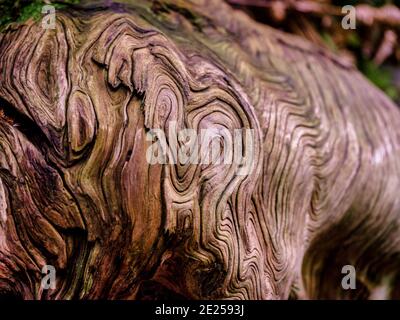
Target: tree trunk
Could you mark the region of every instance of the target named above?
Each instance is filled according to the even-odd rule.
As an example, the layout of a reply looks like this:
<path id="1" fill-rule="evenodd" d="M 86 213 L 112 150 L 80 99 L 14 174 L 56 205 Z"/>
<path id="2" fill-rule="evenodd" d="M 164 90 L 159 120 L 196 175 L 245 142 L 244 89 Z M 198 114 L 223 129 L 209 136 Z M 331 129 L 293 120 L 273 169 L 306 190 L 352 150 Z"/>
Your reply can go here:
<path id="1" fill-rule="evenodd" d="M 242 299 L 331 298 L 400 298 L 400 136 L 400 112 L 394 104 L 352 67 L 328 52 L 301 39 L 258 24 L 242 13 L 217 0 L 189 1 L 162 1 L 76 7 L 56 11 L 56 29 L 45 29 L 40 21 L 9 26 L 0 36 L 0 292 L 2 296 L 30 299 L 154 299 L 158 298 L 187 299 L 237 298 Z M 192 129 L 197 135 L 198 146 L 213 147 L 200 138 L 202 133 L 214 133 L 223 162 L 182 160 L 183 155 L 193 150 L 187 147 L 184 129 Z M 343 270 L 349 265 L 355 268 L 356 289 L 346 288 Z M 49 265 L 56 271 L 56 287 L 46 287 Z M 241 156 L 241 161 L 225 161 L 228 150 Z M 236 140 L 224 137 L 235 132 L 245 133 Z"/>

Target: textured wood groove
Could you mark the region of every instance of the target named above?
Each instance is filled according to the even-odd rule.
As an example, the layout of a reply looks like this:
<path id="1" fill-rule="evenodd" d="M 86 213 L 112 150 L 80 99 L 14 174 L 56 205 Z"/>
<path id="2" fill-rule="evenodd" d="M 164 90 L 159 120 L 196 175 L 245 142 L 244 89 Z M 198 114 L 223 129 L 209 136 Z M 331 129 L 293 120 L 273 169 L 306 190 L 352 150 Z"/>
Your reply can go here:
<path id="1" fill-rule="evenodd" d="M 39 21 L 11 26 L 0 35 L 0 108 L 5 111 L 0 123 L 0 291 L 24 298 L 60 299 L 79 298 L 141 299 L 161 297 L 207 299 L 366 298 L 389 277 L 392 298 L 399 298 L 400 238 L 400 111 L 384 94 L 374 87 L 350 65 L 331 54 L 300 39 L 261 25 L 217 0 L 205 0 L 194 3 L 187 1 L 138 2 L 98 8 L 91 7 L 57 12 L 57 29 L 43 30 Z M 167 132 L 173 120 L 182 129 L 226 128 L 230 130 L 245 128 L 255 130 L 254 165 L 248 175 L 237 175 L 238 165 L 148 164 L 145 153 L 150 144 L 144 137 L 149 129 L 160 128 Z M 341 267 L 347 263 L 355 266 L 359 283 L 357 291 L 346 291 L 341 288 Z M 41 269 L 47 263 L 57 268 L 57 289 L 44 291 L 40 286 Z M 244 151 L 252 150 L 245 142 Z"/>

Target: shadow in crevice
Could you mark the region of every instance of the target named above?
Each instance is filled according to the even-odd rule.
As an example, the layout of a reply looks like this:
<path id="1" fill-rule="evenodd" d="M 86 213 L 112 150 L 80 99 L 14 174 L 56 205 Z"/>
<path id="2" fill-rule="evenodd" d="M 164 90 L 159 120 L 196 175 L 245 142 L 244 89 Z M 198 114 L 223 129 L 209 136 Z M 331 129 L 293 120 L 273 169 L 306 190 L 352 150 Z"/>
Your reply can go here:
<path id="1" fill-rule="evenodd" d="M 6 100 L 0 97 L 0 109 L 3 115 L 3 121 L 5 121 L 14 127 L 22 133 L 26 138 L 29 141 L 39 150 L 44 151 L 44 146 L 49 146 L 49 141 L 46 136 L 38 125 L 31 119 L 26 115 L 21 112 L 10 103 Z"/>

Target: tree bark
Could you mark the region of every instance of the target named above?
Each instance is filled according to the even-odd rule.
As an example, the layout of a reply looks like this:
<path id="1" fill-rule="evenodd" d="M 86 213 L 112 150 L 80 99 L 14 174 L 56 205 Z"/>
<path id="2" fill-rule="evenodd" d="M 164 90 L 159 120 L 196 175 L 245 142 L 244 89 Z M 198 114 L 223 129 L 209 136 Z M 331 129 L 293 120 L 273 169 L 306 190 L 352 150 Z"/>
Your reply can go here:
<path id="1" fill-rule="evenodd" d="M 386 96 L 367 81 L 359 72 L 330 53 L 301 39 L 258 24 L 242 13 L 217 0 L 187 1 L 159 1 L 76 7 L 56 11 L 56 29 L 44 29 L 38 20 L 10 26 L 0 35 L 0 290 L 2 296 L 29 299 L 207 299 L 228 298 L 249 299 L 364 298 L 373 297 L 400 298 L 400 199 L 400 111 Z M 248 129 L 255 134 L 251 144 L 243 138 L 241 152 L 250 154 L 253 161 L 247 174 L 239 174 L 242 167 L 239 163 L 205 164 L 198 163 L 150 164 L 146 155 L 153 142 L 145 139 L 152 128 L 169 132 L 173 123 L 180 129 L 226 129 Z M 346 265 L 354 266 L 357 280 L 356 290 L 344 290 L 342 268 Z M 57 287 L 47 290 L 42 286 L 44 265 L 55 266 Z M 166 136 L 168 147 L 177 142 L 178 136 Z"/>

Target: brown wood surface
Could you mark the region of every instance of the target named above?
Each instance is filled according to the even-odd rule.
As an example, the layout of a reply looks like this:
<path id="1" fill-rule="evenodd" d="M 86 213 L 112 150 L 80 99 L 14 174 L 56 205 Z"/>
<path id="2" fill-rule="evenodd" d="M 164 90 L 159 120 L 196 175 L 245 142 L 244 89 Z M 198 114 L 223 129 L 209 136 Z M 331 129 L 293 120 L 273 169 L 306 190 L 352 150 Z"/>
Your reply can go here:
<path id="1" fill-rule="evenodd" d="M 56 30 L 43 30 L 40 20 L 10 25 L 0 36 L 0 261 L 0 294 L 28 299 L 143 299 L 166 298 L 209 299 L 368 298 L 378 290 L 387 298 L 400 298 L 400 110 L 386 96 L 367 81 L 359 72 L 330 53 L 301 39 L 258 24 L 242 13 L 217 0 L 191 1 L 165 1 L 152 2 L 133 1 L 125 4 L 58 10 Z M 179 128 L 246 128 L 255 130 L 254 166 L 248 175 L 236 175 L 237 165 L 152 165 L 147 162 L 145 133 L 152 128 L 166 129 L 175 120 Z M 57 271 L 57 289 L 45 290 L 41 287 L 42 265 L 53 265 Z M 341 286 L 343 265 L 353 265 L 357 272 L 357 290 L 344 290 Z"/>

